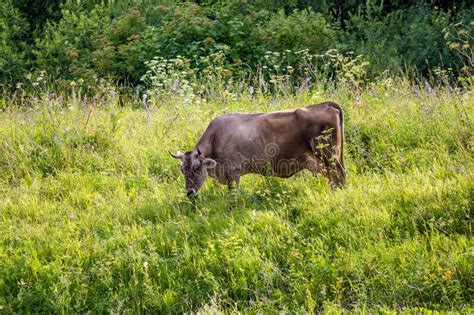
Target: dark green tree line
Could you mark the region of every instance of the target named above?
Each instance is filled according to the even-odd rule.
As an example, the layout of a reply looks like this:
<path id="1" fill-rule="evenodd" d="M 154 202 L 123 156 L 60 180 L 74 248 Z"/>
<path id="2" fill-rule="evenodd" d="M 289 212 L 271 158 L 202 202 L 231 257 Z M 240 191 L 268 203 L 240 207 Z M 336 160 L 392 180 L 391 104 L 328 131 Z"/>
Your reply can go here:
<path id="1" fill-rule="evenodd" d="M 101 78 L 129 84 L 139 84 L 141 76 L 146 72 L 145 62 L 156 56 L 171 58 L 180 55 L 191 59 L 196 65 L 201 57 L 220 51 L 224 53 L 226 66 L 236 74 L 254 68 L 261 63 L 267 51 L 295 51 L 306 49 L 315 54 L 321 54 L 332 48 L 362 56 L 369 61 L 369 73 L 373 76 L 387 70 L 396 73 L 412 68 L 424 76 L 435 67 L 450 68 L 455 72 L 462 68 L 463 62 L 449 46 L 443 31 L 450 25 L 460 21 L 468 25 L 474 16 L 474 11 L 468 1 L 455 1 L 353 0 L 347 1 L 335 0 L 313 1 L 308 0 L 272 1 L 233 0 L 229 1 L 204 0 L 200 1 L 112 0 L 99 2 L 90 0 L 68 0 L 26 1 L 0 0 L 0 85 L 12 87 L 24 80 L 27 73 L 47 72 L 48 77 L 57 80 L 80 80 L 87 84 Z"/>

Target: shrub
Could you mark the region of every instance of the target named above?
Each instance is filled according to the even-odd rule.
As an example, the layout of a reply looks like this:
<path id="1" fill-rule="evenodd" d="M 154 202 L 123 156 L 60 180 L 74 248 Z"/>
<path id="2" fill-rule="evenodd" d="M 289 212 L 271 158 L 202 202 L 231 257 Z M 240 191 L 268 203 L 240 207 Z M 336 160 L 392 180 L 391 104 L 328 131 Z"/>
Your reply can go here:
<path id="1" fill-rule="evenodd" d="M 37 40 L 35 53 L 39 69 L 46 70 L 52 77 L 69 80 L 82 79 L 88 84 L 93 84 L 99 78 L 109 78 L 123 83 L 125 82 L 138 83 L 141 76 L 145 71 L 145 62 L 151 59 L 157 50 L 155 38 L 150 36 L 150 32 L 144 32 L 149 24 L 160 18 L 160 8 L 146 10 L 140 5 L 126 5 L 122 7 L 109 4 L 97 4 L 90 8 L 76 7 L 70 3 L 66 3 L 62 10 L 62 19 L 57 23 L 50 23 L 46 26 L 44 38 Z"/>
<path id="2" fill-rule="evenodd" d="M 273 51 L 296 50 L 308 49 L 310 53 L 324 53 L 329 49 L 335 47 L 335 30 L 331 28 L 328 22 L 324 19 L 322 15 L 311 10 L 293 11 L 289 16 L 285 15 L 284 11 L 280 10 L 274 15 L 270 19 L 267 23 L 260 26 L 259 33 L 262 44 L 262 49 Z"/>
<path id="3" fill-rule="evenodd" d="M 348 30 L 344 35 L 344 50 L 351 50 L 358 54 L 363 54 L 370 62 L 369 72 L 373 75 L 388 70 L 394 73 L 399 73 L 405 70 L 415 69 L 425 75 L 431 70 L 437 67 L 445 68 L 459 66 L 459 60 L 455 60 L 455 55 L 449 48 L 444 36 L 443 31 L 450 23 L 453 18 L 450 13 L 442 11 L 424 4 L 419 4 L 407 9 L 396 11 L 387 15 L 370 15 L 366 12 L 360 11 L 356 14 L 352 14 L 347 23 Z"/>
<path id="4" fill-rule="evenodd" d="M 22 79 L 23 75 L 28 71 L 30 64 L 28 60 L 30 50 L 26 42 L 26 38 L 28 33 L 29 27 L 27 21 L 22 17 L 17 9 L 13 6 L 13 2 L 10 0 L 1 0 L 0 3 L 1 8 L 0 13 L 0 86 L 7 84 L 9 82 L 16 82 Z"/>

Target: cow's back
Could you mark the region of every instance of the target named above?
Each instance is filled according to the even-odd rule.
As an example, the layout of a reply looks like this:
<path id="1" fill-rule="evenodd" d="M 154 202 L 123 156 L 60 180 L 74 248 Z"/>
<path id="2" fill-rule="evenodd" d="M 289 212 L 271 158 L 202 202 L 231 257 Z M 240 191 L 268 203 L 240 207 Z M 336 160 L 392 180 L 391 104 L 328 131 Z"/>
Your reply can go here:
<path id="1" fill-rule="evenodd" d="M 224 160 L 234 160 L 237 162 L 243 159 L 265 159 L 269 157 L 278 158 L 291 158 L 296 154 L 301 154 L 304 150 L 308 149 L 302 123 L 295 114 L 295 110 L 269 113 L 243 114 L 227 114 L 218 117 L 211 122 L 208 129 L 212 131 L 213 136 L 212 147 L 212 158 Z"/>

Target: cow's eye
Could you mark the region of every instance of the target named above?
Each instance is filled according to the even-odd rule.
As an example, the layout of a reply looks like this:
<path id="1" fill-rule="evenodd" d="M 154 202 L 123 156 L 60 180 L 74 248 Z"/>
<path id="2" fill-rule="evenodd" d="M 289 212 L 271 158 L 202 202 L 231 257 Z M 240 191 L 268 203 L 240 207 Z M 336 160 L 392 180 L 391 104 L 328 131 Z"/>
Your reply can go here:
<path id="1" fill-rule="evenodd" d="M 201 167 L 201 162 L 197 160 L 193 162 L 191 166 L 191 170 L 195 173 L 198 173 L 200 171 Z"/>

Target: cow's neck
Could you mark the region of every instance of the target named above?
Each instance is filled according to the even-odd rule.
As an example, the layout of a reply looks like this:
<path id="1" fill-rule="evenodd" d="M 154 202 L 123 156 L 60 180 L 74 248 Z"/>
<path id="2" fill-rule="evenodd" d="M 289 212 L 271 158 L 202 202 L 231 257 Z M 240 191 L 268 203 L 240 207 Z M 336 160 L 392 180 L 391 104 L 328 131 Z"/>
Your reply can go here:
<path id="1" fill-rule="evenodd" d="M 212 158 L 212 145 L 211 141 L 208 140 L 203 137 L 203 138 L 200 139 L 194 148 L 194 149 L 196 152 L 198 147 L 201 154 L 201 156 L 202 156 L 206 158 Z"/>

